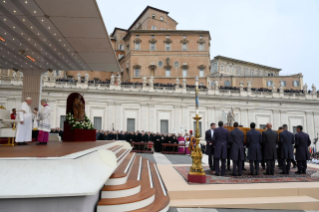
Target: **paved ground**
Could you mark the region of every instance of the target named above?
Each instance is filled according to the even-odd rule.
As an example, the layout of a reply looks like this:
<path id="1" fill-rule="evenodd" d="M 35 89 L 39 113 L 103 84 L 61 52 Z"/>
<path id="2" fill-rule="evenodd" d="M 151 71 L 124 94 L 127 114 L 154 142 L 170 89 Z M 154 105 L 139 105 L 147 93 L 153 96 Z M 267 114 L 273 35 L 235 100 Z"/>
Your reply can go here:
<path id="1" fill-rule="evenodd" d="M 167 154 L 156 153 L 152 154 L 138 154 L 141 155 L 149 160 L 158 164 L 191 164 L 192 160 L 190 156 L 186 155 L 173 155 Z M 204 208 L 170 208 L 169 212 L 319 212 L 319 210 L 317 211 L 312 211 L 292 210 L 265 210 L 243 209 L 224 209 Z M 203 160 L 201 161 L 205 164 L 206 164 L 208 159 L 207 155 L 203 155 Z"/>

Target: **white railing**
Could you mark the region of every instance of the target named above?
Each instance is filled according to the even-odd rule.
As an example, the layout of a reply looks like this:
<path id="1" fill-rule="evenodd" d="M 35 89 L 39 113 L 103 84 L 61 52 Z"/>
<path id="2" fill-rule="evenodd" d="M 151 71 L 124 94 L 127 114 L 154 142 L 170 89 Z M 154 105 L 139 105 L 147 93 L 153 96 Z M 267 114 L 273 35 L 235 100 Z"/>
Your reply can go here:
<path id="1" fill-rule="evenodd" d="M 169 93 L 176 93 L 174 92 L 189 94 L 195 91 L 195 87 L 187 87 L 185 88 L 173 86 L 164 86 L 156 85 L 151 88 L 149 85 L 145 86 L 141 84 L 134 84 L 124 85 L 126 84 L 116 85 L 117 84 L 111 85 L 106 82 L 97 82 L 93 83 L 81 82 L 75 82 L 62 81 L 43 81 L 43 87 L 55 89 L 63 88 L 76 89 L 82 89 L 89 88 L 95 90 L 117 90 L 125 92 L 138 92 L 142 91 L 157 92 L 164 92 L 169 91 Z M 296 91 L 295 92 L 291 91 L 281 93 L 277 91 L 276 92 L 268 91 L 247 91 L 246 89 L 240 90 L 220 88 L 219 89 L 213 88 L 199 88 L 200 93 L 202 94 L 228 96 L 257 97 L 264 98 L 268 97 L 289 99 L 312 100 L 319 100 L 319 93 L 317 92 L 313 94 L 311 93 L 304 94 L 304 93 Z M 5 79 L 1 78 L 0 81 L 0 86 L 22 86 L 22 80 L 12 79 Z"/>

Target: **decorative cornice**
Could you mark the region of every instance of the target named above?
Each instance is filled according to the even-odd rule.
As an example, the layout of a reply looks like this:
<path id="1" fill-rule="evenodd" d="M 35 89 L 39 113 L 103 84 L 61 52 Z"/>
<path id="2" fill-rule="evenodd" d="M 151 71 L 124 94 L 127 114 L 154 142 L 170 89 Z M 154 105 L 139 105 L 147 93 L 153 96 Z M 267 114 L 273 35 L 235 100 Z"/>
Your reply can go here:
<path id="1" fill-rule="evenodd" d="M 139 65 L 134 65 L 133 68 L 136 69 L 140 69 L 142 67 Z"/>
<path id="2" fill-rule="evenodd" d="M 168 64 L 163 67 L 166 69 L 171 69 L 172 67 L 172 66 Z"/>
<path id="3" fill-rule="evenodd" d="M 187 65 L 182 65 L 181 68 L 184 69 L 189 69 L 189 66 Z"/>
<path id="4" fill-rule="evenodd" d="M 196 68 L 200 69 L 206 69 L 206 66 L 202 65 L 201 65 Z"/>
<path id="5" fill-rule="evenodd" d="M 152 38 L 149 40 L 149 43 L 156 43 L 158 41 L 156 39 Z"/>
<path id="6" fill-rule="evenodd" d="M 205 43 L 205 40 L 204 39 L 200 39 L 196 42 L 201 43 Z"/>
<path id="7" fill-rule="evenodd" d="M 156 69 L 158 67 L 155 65 L 149 65 L 149 69 Z"/>
<path id="8" fill-rule="evenodd" d="M 180 43 L 188 43 L 189 41 L 188 40 L 184 38 L 184 39 L 181 40 Z"/>
<path id="9" fill-rule="evenodd" d="M 169 38 L 167 38 L 162 42 L 167 43 L 172 43 L 173 41 Z"/>
<path id="10" fill-rule="evenodd" d="M 137 38 L 132 41 L 135 43 L 141 43 L 143 41 L 139 38 Z"/>

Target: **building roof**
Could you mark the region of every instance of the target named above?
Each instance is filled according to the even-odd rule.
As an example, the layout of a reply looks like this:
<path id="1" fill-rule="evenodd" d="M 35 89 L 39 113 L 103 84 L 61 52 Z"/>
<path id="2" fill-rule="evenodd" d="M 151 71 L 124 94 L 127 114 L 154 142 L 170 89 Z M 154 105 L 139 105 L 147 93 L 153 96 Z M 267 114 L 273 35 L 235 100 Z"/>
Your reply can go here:
<path id="1" fill-rule="evenodd" d="M 113 37 L 114 37 L 114 35 L 116 31 L 117 30 L 124 31 L 128 31 L 128 30 L 121 28 L 115 27 L 113 31 L 110 36 Z"/>
<path id="2" fill-rule="evenodd" d="M 262 68 L 272 69 L 276 71 L 281 71 L 281 69 L 272 67 L 259 64 L 245 61 L 231 58 L 222 56 L 220 55 L 217 56 L 213 58 L 216 59 L 222 59 L 234 62 L 241 63 L 243 64 L 256 66 Z M 212 59 L 211 61 L 213 61 Z"/>
<path id="3" fill-rule="evenodd" d="M 207 34 L 209 35 L 209 39 L 211 39 L 209 31 L 201 30 L 130 30 L 123 38 L 123 40 L 127 40 L 132 33 L 139 34 L 147 33 L 154 34 L 161 34 L 165 35 L 170 34 Z"/>
<path id="4" fill-rule="evenodd" d="M 32 1 L 4 1 L 0 6 L 0 12 L 3 19 L 0 29 L 0 35 L 4 41 L 0 41 L 0 45 L 3 49 L 0 53 L 0 69 L 41 70 L 46 70 L 85 71 L 97 71 L 120 72 L 120 67 L 114 51 L 102 17 L 97 4 L 96 0 L 56 0 L 52 1 L 44 0 L 34 0 Z"/>
<path id="5" fill-rule="evenodd" d="M 159 9 L 154 7 L 148 6 L 147 6 L 137 18 L 133 23 L 128 29 L 128 30 L 132 30 L 131 29 L 137 22 L 146 12 L 148 9 L 152 9 L 166 14 L 169 14 L 169 12 L 162 10 Z"/>

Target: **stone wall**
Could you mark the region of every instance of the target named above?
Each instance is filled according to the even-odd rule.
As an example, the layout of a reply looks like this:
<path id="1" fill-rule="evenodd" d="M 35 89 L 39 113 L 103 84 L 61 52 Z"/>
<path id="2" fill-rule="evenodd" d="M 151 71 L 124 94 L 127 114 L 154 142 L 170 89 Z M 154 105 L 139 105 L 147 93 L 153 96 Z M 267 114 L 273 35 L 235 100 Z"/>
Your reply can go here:
<path id="1" fill-rule="evenodd" d="M 135 130 L 144 130 L 148 131 L 159 132 L 161 120 L 167 120 L 169 132 L 176 133 L 194 130 L 193 119 L 195 115 L 195 102 L 194 98 L 195 94 L 194 89 L 190 88 L 169 88 L 145 86 L 109 85 L 99 85 L 84 83 L 70 84 L 45 81 L 43 85 L 42 98 L 47 98 L 51 109 L 51 127 L 59 127 L 61 119 L 65 114 L 66 108 L 66 99 L 69 94 L 73 92 L 78 92 L 82 94 L 86 101 L 86 113 L 92 121 L 96 117 L 100 117 L 102 121 L 102 129 L 109 130 L 113 128 L 120 130 L 127 130 L 127 119 L 134 119 L 135 123 Z M 257 126 L 260 127 L 270 121 L 276 129 L 283 124 L 288 124 L 290 132 L 296 125 L 304 125 L 304 131 L 309 133 L 312 140 L 316 137 L 319 130 L 319 112 L 317 95 L 305 94 L 307 95 L 300 95 L 285 93 L 267 93 L 246 91 L 242 90 L 238 91 L 232 91 L 215 89 L 204 89 L 200 91 L 200 105 L 199 110 L 202 126 L 201 133 L 204 137 L 205 130 L 209 129 L 210 123 L 222 120 L 226 123 L 226 115 L 234 106 L 235 112 L 235 120 L 246 127 L 248 127 L 250 122 L 256 122 Z M 21 103 L 22 83 L 17 81 L 0 81 L 0 104 L 10 110 L 19 107 Z"/>

